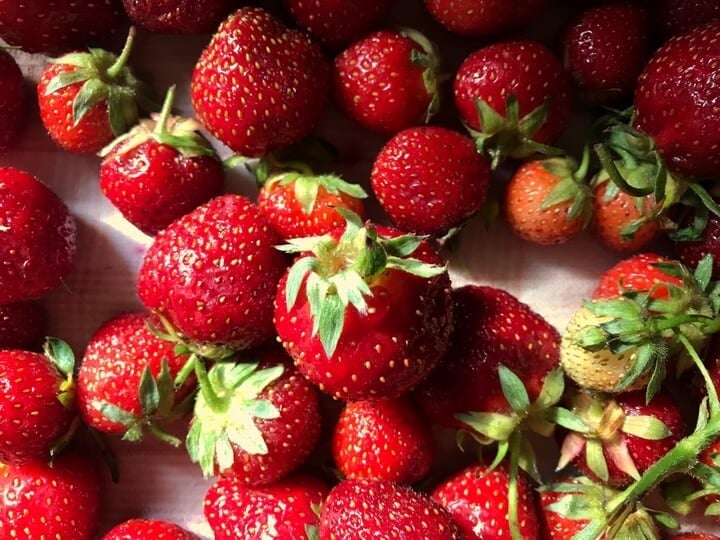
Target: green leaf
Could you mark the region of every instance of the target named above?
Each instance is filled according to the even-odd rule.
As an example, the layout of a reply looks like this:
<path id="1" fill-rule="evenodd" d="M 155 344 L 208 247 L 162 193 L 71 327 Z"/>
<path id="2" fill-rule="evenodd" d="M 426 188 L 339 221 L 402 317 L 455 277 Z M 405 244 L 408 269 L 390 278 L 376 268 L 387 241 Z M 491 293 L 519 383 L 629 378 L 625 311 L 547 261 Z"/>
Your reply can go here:
<path id="1" fill-rule="evenodd" d="M 263 432 L 259 429 L 250 415 L 244 413 L 236 416 L 233 420 L 233 424 L 228 426 L 225 433 L 228 439 L 238 446 L 244 451 L 252 455 L 266 455 L 269 451 L 263 436 Z"/>
<path id="2" fill-rule="evenodd" d="M 591 471 L 604 482 L 607 482 L 609 477 L 609 473 L 606 460 L 603 453 L 603 443 L 598 439 L 587 439 L 585 447 L 586 451 L 586 461 Z"/>
<path id="3" fill-rule="evenodd" d="M 288 276 L 286 282 L 285 298 L 286 302 L 286 308 L 288 311 L 295 305 L 301 287 L 307 273 L 313 271 L 317 263 L 317 259 L 311 256 L 307 256 L 299 259 L 294 263 L 288 272 Z"/>
<path id="4" fill-rule="evenodd" d="M 525 412 L 530 406 L 530 401 L 525 386 L 521 379 L 505 366 L 502 365 L 498 367 L 498 374 L 502 390 L 505 398 L 514 412 Z"/>
<path id="5" fill-rule="evenodd" d="M 672 435 L 670 429 L 659 419 L 652 416 L 646 416 L 626 416 L 621 429 L 623 432 L 648 440 L 661 440 Z"/>
<path id="6" fill-rule="evenodd" d="M 661 390 L 666 374 L 666 364 L 663 359 L 659 359 L 654 364 L 654 365 L 651 377 L 646 388 L 646 403 L 650 403 L 656 394 Z"/>
<path id="7" fill-rule="evenodd" d="M 501 115 L 485 101 L 477 98 L 475 100 L 475 105 L 480 125 L 484 134 L 494 134 L 503 130 L 506 125 L 506 119 Z"/>
<path id="8" fill-rule="evenodd" d="M 127 428 L 128 428 L 137 423 L 137 418 L 133 413 L 126 411 L 111 403 L 104 401 L 93 401 L 91 403 L 92 407 L 100 412 L 108 420 L 122 425 Z"/>
<path id="9" fill-rule="evenodd" d="M 280 418 L 280 411 L 275 405 L 268 401 L 264 400 L 253 400 L 246 403 L 245 408 L 250 415 L 256 418 L 264 420 L 270 420 Z"/>
<path id="10" fill-rule="evenodd" d="M 319 331 L 320 314 L 326 298 L 329 293 L 329 282 L 315 273 L 310 273 L 307 279 L 306 290 L 306 294 L 310 308 L 313 324 L 312 335 L 316 335 Z"/>
<path id="11" fill-rule="evenodd" d="M 311 214 L 314 208 L 317 197 L 320 184 L 316 181 L 314 177 L 304 177 L 299 175 L 295 175 L 296 177 L 294 185 L 294 194 L 306 214 Z"/>
<path id="12" fill-rule="evenodd" d="M 581 417 L 566 408 L 560 407 L 554 407 L 547 409 L 545 414 L 546 418 L 554 423 L 574 432 L 583 434 L 592 432 L 593 430 Z"/>
<path id="13" fill-rule="evenodd" d="M 559 402 L 563 395 L 565 386 L 565 377 L 563 368 L 559 367 L 552 370 L 546 375 L 539 395 L 532 407 L 537 410 L 542 410 L 552 406 Z"/>
<path id="14" fill-rule="evenodd" d="M 412 258 L 404 258 L 388 257 L 387 262 L 387 268 L 392 268 L 399 269 L 407 273 L 424 278 L 430 278 L 441 274 L 447 271 L 446 266 L 439 266 L 431 264 Z"/>
<path id="15" fill-rule="evenodd" d="M 139 116 L 136 99 L 134 94 L 129 88 L 123 88 L 112 85 L 107 90 L 106 94 L 107 100 L 107 108 L 110 125 L 113 132 L 116 137 L 123 135 L 133 125 L 137 123 Z"/>
<path id="16" fill-rule="evenodd" d="M 325 352 L 328 358 L 332 357 L 339 341 L 344 323 L 345 311 L 339 297 L 335 295 L 331 295 L 326 297 L 321 307 L 318 319 L 319 336 Z"/>
<path id="17" fill-rule="evenodd" d="M 218 466 L 218 469 L 222 471 L 230 469 L 234 462 L 234 452 L 230 440 L 226 434 L 219 434 L 215 442 L 215 460 Z"/>
<path id="18" fill-rule="evenodd" d="M 160 402 L 160 393 L 156 381 L 151 372 L 149 365 L 146 365 L 141 377 L 138 389 L 138 397 L 141 404 L 141 409 L 144 416 L 151 416 L 158 410 Z"/>
<path id="19" fill-rule="evenodd" d="M 423 238 L 413 235 L 403 235 L 385 240 L 383 240 L 382 244 L 386 251 L 388 256 L 402 258 L 406 257 L 414 253 L 421 244 L 423 240 Z"/>
<path id="20" fill-rule="evenodd" d="M 48 337 L 44 345 L 44 353 L 64 376 L 68 376 L 72 374 L 75 366 L 75 356 L 71 348 L 68 343 L 60 339 L 52 337 Z"/>
<path id="21" fill-rule="evenodd" d="M 366 314 L 367 310 L 367 304 L 363 295 L 372 295 L 370 288 L 362 277 L 353 269 L 344 269 L 339 272 L 330 278 L 329 282 L 333 285 L 342 305 L 346 306 L 351 303 L 360 313 Z"/>
<path id="22" fill-rule="evenodd" d="M 629 369 L 618 383 L 614 390 L 619 392 L 623 390 L 633 383 L 650 369 L 655 358 L 654 349 L 652 345 L 649 344 L 638 347 L 637 350 L 636 357 Z"/>
<path id="23" fill-rule="evenodd" d="M 108 88 L 106 84 L 99 80 L 95 79 L 90 79 L 85 82 L 75 98 L 73 102 L 73 121 L 76 126 L 90 110 L 108 97 Z"/>
<path id="24" fill-rule="evenodd" d="M 92 70 L 84 69 L 77 69 L 75 70 L 63 72 L 53 77 L 46 87 L 44 93 L 46 96 L 54 93 L 61 89 L 74 84 L 86 81 L 93 76 Z"/>
<path id="25" fill-rule="evenodd" d="M 235 387 L 235 394 L 242 396 L 245 399 L 253 399 L 261 393 L 279 378 L 281 377 L 285 370 L 284 365 L 280 364 L 269 368 L 255 371 L 241 382 L 239 386 Z M 225 365 L 221 364 L 215 366 L 211 372 L 218 369 L 222 369 Z"/>
<path id="26" fill-rule="evenodd" d="M 503 441 L 507 440 L 518 425 L 518 420 L 512 417 L 498 413 L 479 412 L 455 414 L 455 418 L 468 426 L 473 430 L 490 439 L 496 441 Z"/>

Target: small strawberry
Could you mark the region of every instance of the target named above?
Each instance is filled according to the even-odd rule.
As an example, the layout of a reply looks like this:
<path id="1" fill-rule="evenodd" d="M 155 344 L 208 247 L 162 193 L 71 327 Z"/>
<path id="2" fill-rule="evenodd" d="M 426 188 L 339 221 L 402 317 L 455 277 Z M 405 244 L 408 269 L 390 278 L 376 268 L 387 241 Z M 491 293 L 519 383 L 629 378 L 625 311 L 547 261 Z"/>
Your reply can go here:
<path id="1" fill-rule="evenodd" d="M 371 173 L 371 186 L 376 197 L 394 225 L 400 229 L 420 234 L 443 235 L 480 210 L 487 198 L 490 181 L 490 164 L 477 150 L 471 139 L 457 132 L 441 127 L 413 127 L 402 131 L 389 140 L 376 156 Z"/>
<path id="2" fill-rule="evenodd" d="M 103 160 L 100 169 L 100 186 L 104 194 L 121 212 L 126 219 L 148 235 L 155 235 L 173 221 L 214 197 L 222 194 L 224 183 L 224 170 L 219 158 L 207 140 L 199 133 L 200 125 L 192 119 L 170 116 L 174 95 L 174 86 L 168 92 L 161 114 L 142 121 L 128 132 L 117 139 L 102 151 Z"/>
<path id="3" fill-rule="evenodd" d="M 450 540 L 459 540 L 465 537 L 451 517 L 449 512 L 426 496 L 409 488 L 387 481 L 359 479 L 342 481 L 331 490 L 323 506 L 320 519 L 319 540 L 344 540 L 357 537 L 360 532 L 364 538 L 386 538 L 389 533 L 399 539 Z"/>
<path id="4" fill-rule="evenodd" d="M 17 141 L 27 121 L 28 93 L 26 89 L 22 71 L 14 58 L 6 51 L 0 48 L 0 86 L 3 90 L 0 94 L 0 152 L 11 148 Z"/>
<path id="5" fill-rule="evenodd" d="M 410 484 L 420 481 L 428 472 L 433 458 L 433 448 L 434 444 L 431 431 L 408 399 L 402 397 L 397 399 L 349 402 L 345 405 L 335 425 L 332 440 L 332 452 L 335 465 L 346 478 L 372 478 Z"/>
<path id="6" fill-rule="evenodd" d="M 191 83 L 191 98 L 198 118 L 211 133 L 235 152 L 246 157 L 258 157 L 297 142 L 309 133 L 318 122 L 329 93 L 330 68 L 320 49 L 303 34 L 288 28 L 262 8 L 241 8 L 225 19 L 201 54 L 193 73 Z"/>
<path id="7" fill-rule="evenodd" d="M 184 34 L 200 34 L 213 32 L 219 24 L 239 3 L 235 0 L 122 0 L 125 10 L 133 23 L 139 27 L 155 33 Z"/>
<path id="8" fill-rule="evenodd" d="M 522 0 L 511 2 L 506 2 L 499 0 L 425 0 L 425 6 L 434 19 L 451 32 L 471 36 L 495 36 L 524 26 L 536 19 L 546 8 L 548 0 Z"/>
<path id="9" fill-rule="evenodd" d="M 265 486 L 249 487 L 233 478 L 219 478 L 208 490 L 204 499 L 204 513 L 216 540 L 264 540 L 272 533 L 276 538 L 309 539 L 317 538 L 317 529 L 319 525 L 319 511 L 329 491 L 328 487 L 319 479 L 305 475 L 294 475 Z"/>
<path id="10" fill-rule="evenodd" d="M 35 301 L 20 301 L 7 304 L 0 304 L 0 349 L 17 349 L 35 351 L 40 349 L 48 330 L 48 315 L 43 305 Z"/>
<path id="11" fill-rule="evenodd" d="M 335 100 L 342 112 L 363 126 L 375 132 L 391 135 L 409 127 L 427 122 L 439 109 L 438 74 L 439 61 L 436 49 L 420 32 L 409 29 L 396 30 L 381 30 L 365 36 L 348 47 L 334 58 L 334 92 Z"/>
<path id="12" fill-rule="evenodd" d="M 38 298 L 60 284 L 71 271 L 76 248 L 76 224 L 67 207 L 54 192 L 30 174 L 13 168 L 0 168 L 0 266 L 0 304 Z"/>
<path id="13" fill-rule="evenodd" d="M 666 40 L 674 36 L 680 35 L 720 17 L 720 1 L 716 0 L 659 0 L 653 4 L 654 22 L 662 38 Z"/>
<path id="14" fill-rule="evenodd" d="M 167 540 L 199 540 L 199 537 L 189 532 L 178 525 L 163 520 L 134 518 L 126 521 L 115 526 L 102 537 L 102 540 L 144 540 L 152 538 Z"/>
<path id="15" fill-rule="evenodd" d="M 255 204 L 240 195 L 228 194 L 213 199 L 180 218 L 158 234 L 146 253 L 138 275 L 138 296 L 149 310 L 158 312 L 187 339 L 200 342 L 218 343 L 239 348 L 257 346 L 274 335 L 272 320 L 273 304 L 278 282 L 286 266 L 285 257 L 274 247 L 282 242 Z"/>
<path id="16" fill-rule="evenodd" d="M 594 300 L 621 297 L 624 291 L 649 291 L 654 299 L 668 299 L 669 291 L 664 284 L 668 284 L 678 287 L 682 287 L 682 280 L 677 276 L 672 275 L 662 270 L 662 265 L 673 262 L 669 259 L 652 252 L 636 254 L 622 260 L 601 274 L 592 296 Z"/>

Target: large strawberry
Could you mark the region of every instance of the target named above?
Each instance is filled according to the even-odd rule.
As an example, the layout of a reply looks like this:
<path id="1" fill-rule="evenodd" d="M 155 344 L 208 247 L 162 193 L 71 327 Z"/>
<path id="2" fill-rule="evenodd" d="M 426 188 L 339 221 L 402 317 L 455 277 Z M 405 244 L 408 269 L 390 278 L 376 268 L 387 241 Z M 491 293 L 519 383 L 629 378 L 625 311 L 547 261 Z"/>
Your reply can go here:
<path id="1" fill-rule="evenodd" d="M 12 55 L 7 51 L 0 49 L 0 85 L 3 89 L 0 93 L 0 152 L 14 146 L 27 120 L 26 113 L 28 98 L 22 71 Z"/>
<path id="2" fill-rule="evenodd" d="M 484 37 L 501 34 L 528 24 L 541 14 L 548 4 L 547 0 L 522 0 L 510 2 L 499 0 L 425 0 L 425 6 L 431 15 L 448 30 L 459 34 Z"/>
<path id="3" fill-rule="evenodd" d="M 178 34 L 199 34 L 213 32 L 224 17 L 228 15 L 239 3 L 235 0 L 122 0 L 125 10 L 134 24 L 152 32 Z"/>
<path id="4" fill-rule="evenodd" d="M 157 538 L 165 540 L 199 540 L 199 537 L 173 523 L 156 519 L 152 519 L 134 518 L 121 523 L 115 526 L 103 536 L 102 540 L 143 540 L 153 538 Z"/>
<path id="5" fill-rule="evenodd" d="M 279 338 L 302 374 L 326 392 L 339 398 L 356 400 L 397 396 L 419 383 L 435 366 L 447 347 L 452 321 L 448 273 L 438 253 L 423 239 L 369 223 L 363 225 L 357 216 L 346 213 L 347 222 L 344 228 L 319 238 L 291 240 L 284 250 L 300 252 L 299 257 L 280 282 L 275 305 L 275 326 Z"/>
<path id="6" fill-rule="evenodd" d="M 53 191 L 30 174 L 13 168 L 0 168 L 0 266 L 0 303 L 38 298 L 60 284 L 71 271 L 76 248 L 76 224 L 67 207 Z"/>
<path id="7" fill-rule="evenodd" d="M 272 321 L 273 305 L 277 284 L 286 266 L 285 257 L 274 247 L 282 242 L 259 210 L 250 200 L 239 195 L 228 194 L 213 199 L 172 223 L 157 236 L 145 255 L 138 277 L 138 293 L 141 300 L 149 310 L 161 313 L 176 330 L 192 341 L 220 343 L 237 347 L 251 347 L 270 339 L 274 333 Z"/>
<path id="8" fill-rule="evenodd" d="M 20 301 L 7 304 L 0 304 L 0 349 L 7 349 L 38 350 L 42 344 L 47 333 L 48 325 L 48 315 L 45 308 L 41 303 L 34 301 Z"/>
<path id="9" fill-rule="evenodd" d="M 257 157 L 299 141 L 313 129 L 321 116 L 329 91 L 330 68 L 320 49 L 303 34 L 288 28 L 262 8 L 242 8 L 225 19 L 201 54 L 193 72 L 191 84 L 192 103 L 199 119 L 211 133 L 235 152 L 246 157 Z"/>

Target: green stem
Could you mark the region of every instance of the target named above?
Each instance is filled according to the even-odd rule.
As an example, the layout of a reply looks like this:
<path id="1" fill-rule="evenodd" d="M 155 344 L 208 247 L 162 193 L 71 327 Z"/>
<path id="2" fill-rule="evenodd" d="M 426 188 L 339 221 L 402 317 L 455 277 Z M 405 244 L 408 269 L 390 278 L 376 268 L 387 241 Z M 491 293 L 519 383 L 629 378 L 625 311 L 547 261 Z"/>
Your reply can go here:
<path id="1" fill-rule="evenodd" d="M 710 317 L 702 315 L 692 314 L 681 314 L 665 319 L 655 319 L 655 329 L 659 331 L 676 328 L 684 324 L 705 323 L 711 321 L 715 322 Z M 714 333 L 712 332 L 705 332 L 703 328 L 704 333 Z"/>
<path id="2" fill-rule="evenodd" d="M 519 462 L 521 444 L 521 431 L 515 430 L 511 435 L 509 443 L 510 449 L 510 464 L 508 494 L 508 520 L 510 528 L 511 536 L 514 540 L 523 540 L 519 525 L 518 516 L 518 484 Z"/>
<path id="3" fill-rule="evenodd" d="M 678 337 L 680 342 L 684 347 L 692 359 L 695 365 L 703 378 L 705 384 L 710 412 L 714 416 L 720 414 L 720 401 L 718 397 L 717 390 L 707 369 L 703 362 L 686 336 L 679 332 Z"/>
<path id="4" fill-rule="evenodd" d="M 175 85 L 171 85 L 166 94 L 162 107 L 158 121 L 153 131 L 153 134 L 160 135 L 166 132 L 167 121 L 170 115 L 173 106 L 175 94 Z"/>
<path id="5" fill-rule="evenodd" d="M 131 26 L 129 30 L 127 39 L 120 54 L 114 63 L 106 71 L 107 76 L 111 79 L 115 79 L 125 67 L 131 53 L 136 31 L 134 26 Z"/>
<path id="6" fill-rule="evenodd" d="M 222 412 L 224 409 L 224 404 L 223 402 L 213 389 L 206 369 L 204 363 L 198 359 L 198 361 L 194 362 L 195 373 L 198 380 L 198 387 L 209 407 L 216 412 Z"/>
<path id="7" fill-rule="evenodd" d="M 590 152 L 588 146 L 585 146 L 582 153 L 580 165 L 578 167 L 573 176 L 577 182 L 585 184 L 585 178 L 588 173 L 590 162 Z"/>
<path id="8" fill-rule="evenodd" d="M 603 168 L 610 178 L 611 181 L 615 184 L 623 191 L 635 197 L 644 197 L 654 192 L 653 189 L 649 188 L 642 189 L 631 186 L 623 177 L 619 171 L 606 147 L 602 144 L 596 144 L 594 148 Z"/>
<path id="9" fill-rule="evenodd" d="M 199 357 L 195 353 L 191 353 L 186 362 L 177 374 L 173 382 L 176 389 L 183 385 L 189 376 L 195 369 L 195 364 L 200 361 Z"/>

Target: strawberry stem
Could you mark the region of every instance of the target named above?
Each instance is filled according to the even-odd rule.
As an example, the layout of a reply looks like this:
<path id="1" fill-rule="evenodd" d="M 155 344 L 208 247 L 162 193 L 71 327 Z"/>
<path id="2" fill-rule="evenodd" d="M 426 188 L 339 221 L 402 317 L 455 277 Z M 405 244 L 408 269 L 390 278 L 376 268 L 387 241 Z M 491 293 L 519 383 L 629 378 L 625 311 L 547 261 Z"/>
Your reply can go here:
<path id="1" fill-rule="evenodd" d="M 224 410 L 225 406 L 223 400 L 215 393 L 209 380 L 207 371 L 203 362 L 198 359 L 193 364 L 200 391 L 211 410 L 215 412 L 220 412 Z"/>
<path id="2" fill-rule="evenodd" d="M 134 26 L 131 26 L 129 30 L 127 39 L 120 54 L 113 64 L 107 69 L 106 74 L 110 79 L 115 79 L 125 67 L 131 53 L 136 31 Z"/>
<path id="3" fill-rule="evenodd" d="M 523 540 L 518 521 L 518 481 L 519 463 L 521 444 L 521 433 L 518 429 L 511 434 L 509 443 L 510 449 L 510 463 L 508 493 L 508 519 L 511 535 L 514 540 Z"/>
<path id="4" fill-rule="evenodd" d="M 171 85 L 167 91 L 157 123 L 153 131 L 154 134 L 161 135 L 166 132 L 167 125 L 167 121 L 170 115 L 173 106 L 175 94 L 175 85 Z"/>
<path id="5" fill-rule="evenodd" d="M 615 184 L 623 191 L 635 197 L 644 197 L 652 193 L 652 188 L 648 188 L 642 189 L 631 186 L 625 179 L 619 171 L 614 161 L 607 148 L 602 144 L 596 144 L 594 148 L 603 168 L 610 178 L 611 181 Z"/>
<path id="6" fill-rule="evenodd" d="M 704 380 L 705 385 L 708 398 L 708 403 L 710 411 L 713 416 L 720 414 L 720 401 L 718 397 L 717 391 L 710 375 L 705 365 L 686 336 L 679 333 L 678 338 L 681 343 L 689 354 Z"/>

